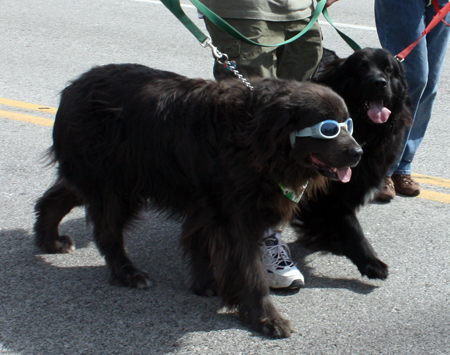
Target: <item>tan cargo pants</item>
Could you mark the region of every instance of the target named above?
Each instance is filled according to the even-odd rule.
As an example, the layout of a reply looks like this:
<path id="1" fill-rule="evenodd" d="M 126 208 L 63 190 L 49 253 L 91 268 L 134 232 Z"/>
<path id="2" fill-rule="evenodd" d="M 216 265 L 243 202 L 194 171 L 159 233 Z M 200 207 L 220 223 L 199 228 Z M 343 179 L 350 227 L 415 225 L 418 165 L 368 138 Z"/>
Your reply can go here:
<path id="1" fill-rule="evenodd" d="M 302 81 L 308 80 L 314 75 L 322 55 L 322 34 L 317 21 L 308 32 L 298 39 L 286 45 L 278 47 L 264 47 L 242 43 L 232 37 L 205 18 L 206 26 L 214 44 L 220 52 L 228 55 L 230 61 L 235 61 L 239 72 L 246 78 L 251 78 L 252 76 L 291 79 Z M 257 20 L 237 19 L 225 19 L 228 23 L 245 36 L 258 43 L 267 44 L 276 44 L 288 40 L 303 30 L 311 19 L 307 18 L 302 20 L 283 22 L 274 22 Z M 215 61 L 213 72 L 216 80 L 222 80 L 226 78 L 232 78 L 235 74 Z"/>

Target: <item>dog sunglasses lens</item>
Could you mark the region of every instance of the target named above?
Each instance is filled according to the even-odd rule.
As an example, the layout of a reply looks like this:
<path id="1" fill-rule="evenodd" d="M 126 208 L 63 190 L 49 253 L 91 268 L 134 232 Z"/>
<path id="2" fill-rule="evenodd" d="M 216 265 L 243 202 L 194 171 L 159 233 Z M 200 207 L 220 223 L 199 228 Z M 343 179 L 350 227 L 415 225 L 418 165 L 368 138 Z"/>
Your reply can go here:
<path id="1" fill-rule="evenodd" d="M 340 128 L 336 121 L 323 121 L 320 127 L 320 132 L 322 136 L 327 137 L 335 137 L 339 134 L 340 130 Z"/>

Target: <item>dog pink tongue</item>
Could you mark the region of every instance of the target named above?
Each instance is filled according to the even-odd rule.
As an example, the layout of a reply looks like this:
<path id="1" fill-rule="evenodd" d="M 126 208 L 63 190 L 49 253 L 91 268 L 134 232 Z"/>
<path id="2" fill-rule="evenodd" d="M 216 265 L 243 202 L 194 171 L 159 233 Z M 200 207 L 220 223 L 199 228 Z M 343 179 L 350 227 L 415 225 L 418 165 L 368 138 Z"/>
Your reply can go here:
<path id="1" fill-rule="evenodd" d="M 382 102 L 379 100 L 374 100 L 370 102 L 369 110 L 368 110 L 367 114 L 372 121 L 379 124 L 386 122 L 389 118 L 391 111 L 382 105 Z"/>
<path id="2" fill-rule="evenodd" d="M 351 180 L 352 172 L 351 168 L 347 167 L 348 168 L 343 168 L 337 169 L 337 173 L 339 178 L 341 182 L 346 183 L 347 183 Z"/>

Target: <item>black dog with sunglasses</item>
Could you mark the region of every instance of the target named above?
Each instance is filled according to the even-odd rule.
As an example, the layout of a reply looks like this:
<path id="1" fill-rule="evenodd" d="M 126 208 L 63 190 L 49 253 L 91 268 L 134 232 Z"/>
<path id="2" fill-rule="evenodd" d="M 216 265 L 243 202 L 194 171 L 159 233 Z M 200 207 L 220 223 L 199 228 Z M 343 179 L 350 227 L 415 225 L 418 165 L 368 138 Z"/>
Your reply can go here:
<path id="1" fill-rule="evenodd" d="M 348 111 L 342 98 L 330 89 L 317 84 L 269 79 L 253 79 L 254 90 L 235 80 L 219 82 L 193 79 L 135 64 L 99 66 L 82 75 L 63 91 L 55 121 L 51 153 L 58 166 L 58 179 L 36 204 L 36 244 L 48 253 L 68 253 L 75 247 L 71 237 L 58 234 L 58 224 L 73 207 L 85 205 L 89 219 L 93 223 L 95 243 L 107 262 L 111 283 L 139 288 L 149 287 L 149 276 L 137 268 L 125 253 L 123 232 L 143 207 L 150 205 L 182 220 L 181 245 L 190 263 L 189 286 L 195 293 L 208 296 L 218 293 L 224 305 L 237 310 L 245 323 L 271 337 L 289 337 L 291 330 L 288 321 L 281 316 L 271 301 L 260 245 L 265 230 L 291 219 L 297 204 L 284 195 L 281 185 L 286 186 L 298 194 L 307 180 L 314 180 L 314 184 L 321 185 L 327 179 L 347 179 L 351 174 L 351 167 L 358 163 L 363 151 L 352 137 Z M 334 139 L 296 138 L 296 133 L 303 135 L 321 134 L 310 128 L 325 120 L 322 128 L 330 128 L 332 132 L 322 131 L 325 135 L 333 135 Z M 339 123 L 344 121 L 345 129 L 340 129 Z"/>
<path id="2" fill-rule="evenodd" d="M 344 98 L 354 123 L 354 137 L 365 151 L 360 162 L 353 170 L 353 177 L 348 183 L 330 182 L 328 189 L 319 191 L 313 198 L 303 199 L 292 224 L 301 235 L 300 241 L 306 246 L 315 251 L 325 251 L 348 257 L 358 268 L 361 274 L 371 278 L 386 279 L 388 275 L 388 266 L 380 260 L 364 234 L 356 215 L 357 210 L 375 197 L 391 165 L 399 155 L 402 145 L 404 135 L 411 122 L 410 106 L 403 66 L 387 50 L 366 48 L 356 52 L 346 59 L 340 59 L 331 51 L 325 51 L 324 61 L 329 63 L 321 67 L 314 81 L 329 86 Z"/>

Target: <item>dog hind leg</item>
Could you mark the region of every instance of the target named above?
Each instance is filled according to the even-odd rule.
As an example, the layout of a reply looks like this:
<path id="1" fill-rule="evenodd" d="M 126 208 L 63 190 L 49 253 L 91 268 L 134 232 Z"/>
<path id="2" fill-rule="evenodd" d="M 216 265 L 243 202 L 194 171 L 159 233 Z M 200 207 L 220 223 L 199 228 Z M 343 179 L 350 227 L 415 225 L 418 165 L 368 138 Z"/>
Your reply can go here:
<path id="1" fill-rule="evenodd" d="M 58 227 L 62 219 L 75 207 L 83 204 L 82 198 L 72 189 L 67 184 L 64 179 L 59 179 L 52 187 L 47 190 L 44 194 L 37 202 L 35 206 L 36 220 L 34 227 L 35 235 L 35 244 L 44 251 L 48 253 L 68 253 L 74 250 L 74 243 L 71 237 L 64 235 L 60 236 L 58 232 Z"/>
<path id="2" fill-rule="evenodd" d="M 184 253 L 188 260 L 190 269 L 188 281 L 188 287 L 197 295 L 210 297 L 217 295 L 217 285 L 214 270 L 210 256 L 206 238 L 202 238 L 201 231 L 195 230 L 195 226 L 189 226 L 189 222 L 193 219 L 187 219 L 183 225 L 181 236 L 181 244 L 184 250 Z"/>

